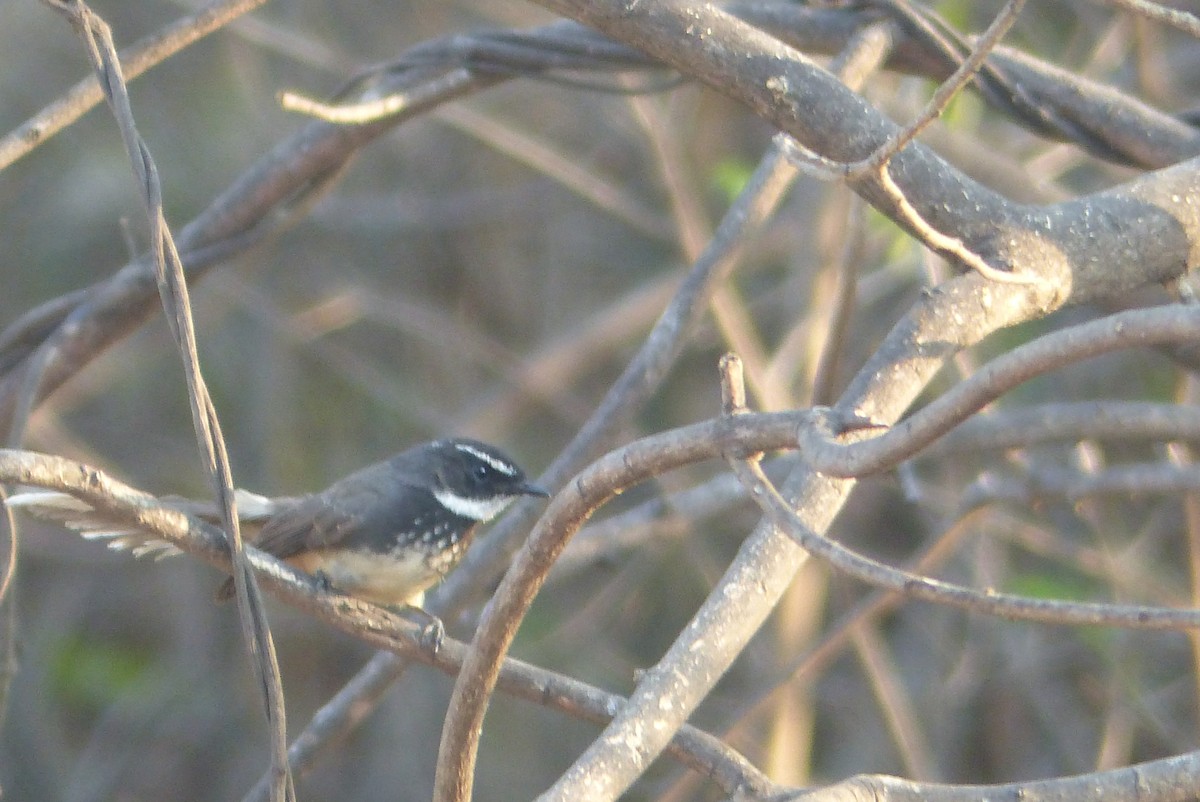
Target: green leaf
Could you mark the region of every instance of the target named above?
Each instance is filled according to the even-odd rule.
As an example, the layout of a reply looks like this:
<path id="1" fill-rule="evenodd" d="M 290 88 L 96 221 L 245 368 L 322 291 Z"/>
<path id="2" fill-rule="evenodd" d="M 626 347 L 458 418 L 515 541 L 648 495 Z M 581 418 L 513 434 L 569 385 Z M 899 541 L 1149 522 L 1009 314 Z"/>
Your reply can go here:
<path id="1" fill-rule="evenodd" d="M 50 677 L 52 689 L 64 699 L 79 706 L 99 708 L 110 704 L 133 687 L 146 682 L 152 665 L 152 657 L 140 649 L 105 641 L 95 641 L 77 636 L 63 640 L 54 651 L 51 661 Z"/>
<path id="2" fill-rule="evenodd" d="M 735 159 L 724 159 L 714 166 L 710 175 L 710 183 L 727 203 L 731 203 L 741 192 L 751 177 L 754 167 L 747 162 Z"/>

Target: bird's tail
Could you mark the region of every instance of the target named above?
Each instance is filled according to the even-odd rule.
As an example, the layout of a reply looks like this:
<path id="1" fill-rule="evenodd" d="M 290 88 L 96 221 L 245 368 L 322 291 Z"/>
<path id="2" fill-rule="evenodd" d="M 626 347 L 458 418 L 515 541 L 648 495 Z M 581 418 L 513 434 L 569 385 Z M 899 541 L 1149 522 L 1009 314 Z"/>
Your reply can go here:
<path id="1" fill-rule="evenodd" d="M 155 560 L 181 553 L 176 546 L 136 528 L 117 522 L 76 497 L 56 491 L 32 490 L 14 494 L 6 500 L 7 506 L 14 509 L 22 509 L 39 519 L 58 523 L 78 532 L 86 539 L 105 543 L 108 548 L 119 551 L 128 551 L 136 557 L 151 557 Z M 235 493 L 240 521 L 251 522 L 264 520 L 272 515 L 278 503 L 274 500 L 239 488 Z M 162 500 L 183 512 L 216 523 L 221 518 L 212 502 L 199 502 L 172 498 Z"/>

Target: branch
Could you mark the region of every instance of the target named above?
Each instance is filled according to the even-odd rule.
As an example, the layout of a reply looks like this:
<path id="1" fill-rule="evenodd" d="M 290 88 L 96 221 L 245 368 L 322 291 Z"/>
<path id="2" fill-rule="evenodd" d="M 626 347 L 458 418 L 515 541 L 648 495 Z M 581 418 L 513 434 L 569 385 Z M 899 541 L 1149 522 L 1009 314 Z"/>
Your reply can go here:
<path id="1" fill-rule="evenodd" d="M 168 503 L 116 481 L 99 470 L 63 458 L 21 451 L 0 450 L 0 483 L 30 485 L 71 494 L 117 525 L 132 528 L 167 542 L 221 570 L 231 571 L 230 555 L 222 531 L 185 513 Z M 451 675 L 459 672 L 467 652 L 465 644 L 447 638 L 436 653 L 427 648 L 420 625 L 386 610 L 325 589 L 317 580 L 249 546 L 245 551 L 262 588 L 280 600 L 394 656 L 427 664 Z M 497 687 L 516 696 L 594 721 L 607 721 L 622 700 L 576 681 L 509 659 L 500 672 Z M 740 429 L 731 429 L 718 419 L 667 433 L 661 438 L 677 444 L 685 453 L 707 452 L 715 443 L 744 438 L 767 450 L 789 445 L 799 414 L 751 415 Z M 767 789 L 771 784 L 743 759 L 710 736 L 692 729 L 677 741 L 672 753 L 686 764 L 717 780 L 729 794 L 740 787 Z M 359 683 L 342 691 L 357 698 L 364 690 Z M 622 451 L 609 456 L 608 464 L 622 462 Z"/>
<path id="2" fill-rule="evenodd" d="M 988 590 L 978 591 L 894 568 L 862 555 L 812 531 L 797 517 L 796 513 L 755 462 L 737 461 L 734 466 L 735 473 L 775 526 L 785 531 L 800 545 L 835 568 L 875 587 L 902 593 L 909 597 L 1009 619 L 1073 626 L 1114 626 L 1140 629 L 1171 630 L 1200 628 L 1200 609 L 1178 609 L 1133 605 L 1068 602 L 1025 597 Z M 1193 471 L 1191 487 L 1197 487 L 1197 477 Z"/>
<path id="3" fill-rule="evenodd" d="M 266 0 L 215 0 L 208 5 L 165 26 L 158 31 L 138 41 L 120 54 L 126 80 L 132 80 L 189 46 L 263 4 Z M 80 118 L 83 114 L 104 100 L 101 87 L 95 76 L 88 76 L 70 89 L 59 99 L 0 139 L 0 172 L 26 155 Z"/>
<path id="4" fill-rule="evenodd" d="M 560 24 L 528 32 L 505 31 L 447 38 L 419 46 L 370 79 L 373 94 L 406 93 L 404 112 L 360 127 L 311 123 L 264 156 L 182 230 L 177 244 L 190 278 L 197 281 L 210 266 L 243 250 L 294 220 L 298 208 L 342 169 L 359 149 L 397 125 L 436 106 L 515 77 L 553 69 L 575 69 L 596 63 L 595 52 L 603 53 L 601 68 L 610 72 L 622 52 L 625 68 L 659 68 L 661 62 L 575 25 Z M 153 289 L 148 263 L 134 262 L 91 290 L 57 299 L 21 318 L 0 336 L 0 423 L 11 419 L 29 353 L 51 337 L 57 342 L 38 391 L 43 398 L 109 346 L 139 326 L 152 310 Z M 1112 90 L 1011 50 L 997 49 L 991 58 L 1040 105 L 1049 105 L 1143 166 L 1171 165 L 1200 151 L 1200 131 Z M 1097 220 L 1120 220 L 1122 210 L 1137 218 L 1139 210 L 1128 205 L 1190 196 L 1173 174 L 1159 176 L 1147 197 L 1093 199 L 1060 207 L 1025 222 L 1051 240 L 1085 249 L 1071 255 L 1073 265 L 1104 264 L 1139 240 L 1130 232 L 1095 226 Z M 816 9 L 772 3 L 744 3 L 729 8 L 795 46 L 822 52 L 839 52 L 859 28 L 878 19 L 878 10 Z M 1176 225 L 1147 206 L 1141 231 L 1156 244 L 1117 277 L 1080 275 L 1071 284 L 1074 302 L 1114 295 L 1134 286 L 1167 278 L 1186 260 L 1187 244 L 1179 242 Z M 826 109 L 810 134 L 829 124 L 829 139 L 800 138 L 812 147 L 829 142 L 839 147 L 872 139 L 876 148 L 895 130 L 851 94 L 812 97 L 812 108 Z M 945 210 L 977 209 L 979 231 L 963 240 L 970 252 L 981 253 L 990 262 L 1015 268 L 1034 255 L 996 257 L 973 241 L 996 233 L 981 224 L 1008 220 L 991 198 L 935 161 L 930 180 L 946 188 L 946 196 L 929 199 L 934 210 L 948 202 Z M 891 65 L 942 78 L 954 69 L 913 37 L 899 41 Z M 941 232 L 956 232 L 963 226 L 919 207 L 920 216 Z M 1181 224 L 1193 216 L 1188 210 L 1154 203 Z M 738 85 L 766 80 L 735 59 L 732 65 L 746 76 Z M 758 49 L 775 58 L 779 43 L 760 33 Z M 553 43 L 543 59 L 536 58 L 539 37 Z M 901 162 L 929 171 L 923 160 L 902 155 Z M 1042 229 L 1043 219 L 1051 219 L 1063 232 Z M 720 80 L 711 64 L 704 72 L 707 81 Z M 1023 241 L 1000 232 L 996 241 Z M 29 130 L 40 131 L 44 123 L 35 118 Z M 676 26 L 676 35 L 686 38 L 686 27 Z M 29 138 L 23 128 L 9 138 Z M 799 52 L 784 47 L 784 54 L 793 59 Z M 886 202 L 881 188 L 872 197 Z M 749 103 L 748 91 L 735 95 Z M 879 137 L 868 134 L 882 124 Z"/>
<path id="5" fill-rule="evenodd" d="M 972 416 L 934 442 L 924 454 L 976 453 L 986 449 L 1006 449 L 1029 446 L 1047 442 L 1071 442 L 1088 439 L 1106 441 L 1152 440 L 1157 441 L 1183 441 L 1200 444 L 1200 409 L 1185 405 L 1149 402 L 1105 401 L 1051 403 L 993 411 Z"/>
<path id="6" fill-rule="evenodd" d="M 1091 802 L 1127 802 L 1132 798 L 1145 802 L 1183 802 L 1194 798 L 1194 790 L 1200 779 L 1200 752 L 1191 752 L 1182 755 L 1111 770 L 1069 777 L 996 785 L 952 785 L 924 783 L 880 775 L 858 776 L 821 789 L 797 791 L 770 797 L 771 802 L 849 802 L 866 799 L 876 802 L 974 802 L 981 799 L 1020 800 L 1024 802 L 1056 802 L 1069 799 Z"/>
<path id="7" fill-rule="evenodd" d="M 183 363 L 196 438 L 201 451 L 203 467 L 217 497 L 229 543 L 243 636 L 261 686 L 272 739 L 271 766 L 274 777 L 272 799 L 295 800 L 295 792 L 286 754 L 287 739 L 285 705 L 279 668 L 267 619 L 242 542 L 232 480 L 232 474 L 218 416 L 201 372 L 187 285 L 175 241 L 166 222 L 157 167 L 147 145 L 137 131 L 124 78 L 109 26 L 81 0 L 44 0 L 69 20 L 85 41 L 89 57 L 120 130 L 149 220 L 156 281 L 166 316 Z M 46 361 L 41 359 L 29 375 L 27 399 L 35 397 Z M 20 438 L 25 424 L 20 418 L 13 435 Z"/>
<path id="8" fill-rule="evenodd" d="M 1051 287 L 1031 288 L 1028 302 L 1042 305 L 1043 313 L 1066 303 L 1076 303 L 1116 294 L 1124 282 L 1160 281 L 1181 273 L 1189 262 L 1190 242 L 1200 241 L 1200 211 L 1185 202 L 1195 189 L 1194 167 L 1168 169 L 1127 188 L 1048 209 L 1019 207 L 963 176 L 916 142 L 895 154 L 888 169 L 921 220 L 995 267 L 1039 277 Z M 541 0 L 541 4 L 642 50 L 740 102 L 821 157 L 841 164 L 860 160 L 886 144 L 899 128 L 800 52 L 714 5 L 698 7 L 681 0 L 669 0 L 630 8 L 616 1 Z M 852 181 L 853 189 L 899 225 L 911 228 L 877 175 Z M 1169 239 L 1171 256 L 1152 265 L 1145 261 Z M 1139 260 L 1126 259 L 1134 242 Z"/>
<path id="9" fill-rule="evenodd" d="M 813 427 L 800 433 L 800 447 L 818 471 L 840 477 L 862 476 L 885 470 L 912 456 L 995 399 L 1026 380 L 1084 359 L 1116 350 L 1195 341 L 1200 335 L 1200 308 L 1178 305 L 1127 311 L 1051 333 L 1001 355 L 918 412 L 893 426 L 888 432 L 861 443 L 841 444 L 834 441 L 838 433 L 829 423 L 818 418 Z"/>

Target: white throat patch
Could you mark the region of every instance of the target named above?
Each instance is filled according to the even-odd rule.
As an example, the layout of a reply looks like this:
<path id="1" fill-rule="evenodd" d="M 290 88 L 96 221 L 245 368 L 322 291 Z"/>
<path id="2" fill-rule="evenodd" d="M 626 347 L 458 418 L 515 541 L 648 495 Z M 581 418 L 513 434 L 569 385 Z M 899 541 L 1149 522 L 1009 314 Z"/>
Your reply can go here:
<path id="1" fill-rule="evenodd" d="M 513 497 L 509 496 L 494 497 L 487 499 L 475 499 L 465 498 L 445 489 L 436 489 L 434 494 L 438 501 L 446 508 L 457 515 L 479 522 L 485 522 L 493 518 L 512 502 Z"/>
<path id="2" fill-rule="evenodd" d="M 514 476 L 516 472 L 514 467 L 468 444 L 459 443 L 455 445 L 455 448 L 460 451 L 471 455 L 488 465 L 498 472 L 508 476 Z"/>

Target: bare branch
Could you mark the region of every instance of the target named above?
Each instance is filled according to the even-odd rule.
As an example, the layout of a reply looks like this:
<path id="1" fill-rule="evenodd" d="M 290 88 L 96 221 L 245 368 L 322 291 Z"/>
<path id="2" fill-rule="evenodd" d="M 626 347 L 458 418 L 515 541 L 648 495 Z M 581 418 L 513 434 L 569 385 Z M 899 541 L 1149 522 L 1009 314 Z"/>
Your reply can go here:
<path id="1" fill-rule="evenodd" d="M 164 309 L 183 362 L 194 426 L 206 473 L 215 490 L 229 540 L 244 638 L 263 689 L 267 717 L 272 733 L 271 767 L 274 776 L 272 800 L 295 800 L 295 792 L 286 753 L 287 741 L 285 707 L 279 668 L 266 615 L 242 543 L 228 457 L 217 414 L 200 370 L 193 320 L 183 266 L 165 218 L 158 171 L 148 147 L 137 130 L 110 27 L 81 0 L 45 0 L 71 22 L 84 39 L 90 59 L 118 124 L 150 221 L 156 278 Z M 32 385 L 40 384 L 44 362 L 32 374 Z"/>
<path id="2" fill-rule="evenodd" d="M 811 430 L 800 433 L 800 445 L 806 456 L 822 472 L 841 477 L 860 476 L 886 469 L 913 455 L 987 404 L 1026 380 L 1083 359 L 1120 349 L 1175 343 L 1194 342 L 1200 335 L 1200 311 L 1191 306 L 1171 306 L 1123 312 L 1052 333 L 1013 349 L 984 366 L 981 370 L 884 434 L 864 442 L 841 445 L 832 440 L 837 434 L 827 422 L 818 422 Z"/>
<path id="3" fill-rule="evenodd" d="M 1024 0 L 1009 0 L 981 37 L 976 41 L 972 50 L 950 77 L 937 88 L 921 113 L 868 157 L 855 164 L 846 166 L 851 176 L 874 172 L 884 167 L 892 157 L 911 142 L 936 119 L 943 114 L 948 105 L 976 75 L 988 57 L 1016 21 L 1024 5 Z"/>
<path id="4" fill-rule="evenodd" d="M 1184 32 L 1193 37 L 1200 39 L 1200 19 L 1194 14 L 1184 10 L 1177 9 L 1149 0 L 1099 0 L 1115 8 L 1123 9 L 1146 18 L 1172 26 Z"/>
<path id="5" fill-rule="evenodd" d="M 209 5 L 170 24 L 126 49 L 121 58 L 128 81 L 135 78 L 189 46 L 263 4 L 266 0 L 214 0 Z M 105 98 L 95 77 L 90 76 L 74 86 L 62 97 L 0 140 L 0 172 L 68 126 Z"/>
<path id="6" fill-rule="evenodd" d="M 73 494 L 116 523 L 132 527 L 162 539 L 222 570 L 231 570 L 229 554 L 221 531 L 187 515 L 171 505 L 116 481 L 101 472 L 66 459 L 27 452 L 0 450 L 0 483 L 32 485 Z M 464 644 L 448 639 L 435 654 L 428 649 L 418 625 L 392 613 L 323 588 L 318 581 L 250 547 L 245 551 L 262 587 L 289 604 L 395 655 L 420 661 L 452 674 L 459 672 L 467 652 Z M 591 476 L 581 476 L 575 487 L 580 490 L 586 482 L 598 493 L 609 495 L 602 482 L 629 458 L 637 471 L 650 476 L 663 468 L 637 464 L 642 455 L 681 463 L 716 457 L 720 448 L 747 442 L 768 450 L 787 446 L 799 415 L 747 415 L 735 427 L 718 420 L 679 430 L 609 455 Z M 500 672 L 498 688 L 525 698 L 598 721 L 607 721 L 620 700 L 571 680 L 510 660 Z M 741 759 L 709 736 L 691 730 L 677 743 L 679 758 L 717 780 L 730 792 L 740 787 L 766 789 L 770 784 Z M 369 690 L 365 677 L 345 689 L 341 703 L 324 712 L 334 718 L 330 725 L 343 725 L 335 719 L 354 708 L 360 717 L 367 708 L 344 701 L 380 692 L 389 682 L 394 667 L 381 658 L 374 663 L 382 681 Z M 306 741 L 296 748 L 302 753 L 312 745 Z"/>
<path id="7" fill-rule="evenodd" d="M 1190 406 L 1150 402 L 1086 401 L 1041 404 L 1027 407 L 1003 408 L 969 418 L 931 445 L 928 453 L 939 454 L 977 452 L 984 449 L 1005 449 L 1049 442 L 1069 442 L 1081 440 L 1126 441 L 1142 440 L 1200 442 L 1200 410 Z"/>
<path id="8" fill-rule="evenodd" d="M 739 463 L 735 469 L 740 479 L 776 526 L 787 531 L 800 545 L 840 570 L 874 586 L 902 593 L 911 597 L 1005 618 L 1068 625 L 1097 625 L 1157 629 L 1200 628 L 1200 609 L 1172 609 L 1131 605 L 1113 605 L 1102 603 L 1079 603 L 1030 598 L 991 591 L 978 591 L 896 569 L 860 555 L 837 543 L 813 532 L 798 519 L 795 512 L 755 463 Z"/>

